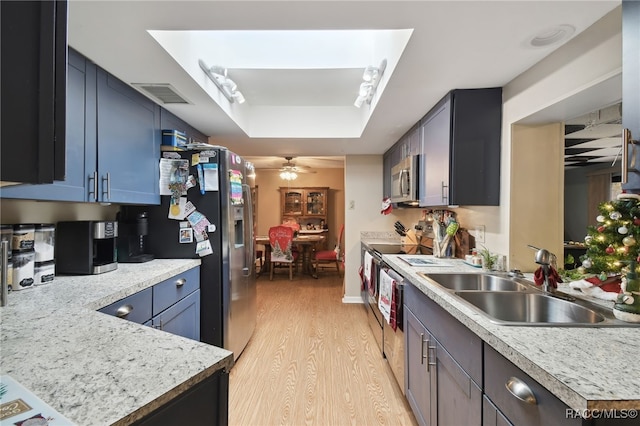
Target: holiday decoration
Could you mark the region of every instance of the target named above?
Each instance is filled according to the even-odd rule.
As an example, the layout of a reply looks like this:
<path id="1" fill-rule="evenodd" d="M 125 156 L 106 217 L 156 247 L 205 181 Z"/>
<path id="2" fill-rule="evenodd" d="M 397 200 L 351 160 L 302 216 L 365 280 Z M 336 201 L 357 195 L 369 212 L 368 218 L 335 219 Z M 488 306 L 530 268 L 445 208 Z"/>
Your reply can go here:
<path id="1" fill-rule="evenodd" d="M 587 273 L 603 276 L 621 275 L 623 269 L 629 269 L 631 261 L 633 261 L 633 268 L 637 267 L 635 261 L 640 257 L 640 247 L 637 243 L 637 238 L 640 238 L 640 221 L 636 220 L 640 217 L 640 196 L 633 194 L 620 194 L 616 200 L 601 203 L 598 207 L 600 214 L 596 219 L 598 225 L 588 227 L 588 235 L 585 239 L 587 250 L 586 254 L 580 258 Z"/>
<path id="2" fill-rule="evenodd" d="M 630 270 L 622 284 L 622 292 L 617 296 L 613 311 L 615 317 L 623 321 L 635 323 L 640 323 L 640 281 L 638 278 L 636 271 L 636 264 L 635 260 L 630 260 Z"/>

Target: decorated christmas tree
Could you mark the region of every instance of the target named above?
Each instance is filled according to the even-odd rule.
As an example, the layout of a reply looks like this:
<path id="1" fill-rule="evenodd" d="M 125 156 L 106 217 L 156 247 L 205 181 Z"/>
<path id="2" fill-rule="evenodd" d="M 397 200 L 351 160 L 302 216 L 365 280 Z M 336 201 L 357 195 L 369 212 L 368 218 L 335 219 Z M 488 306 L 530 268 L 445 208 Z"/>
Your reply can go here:
<path id="1" fill-rule="evenodd" d="M 581 271 L 601 276 L 621 274 L 623 269 L 628 268 L 632 261 L 639 261 L 640 249 L 640 196 L 633 194 L 622 194 L 615 200 L 601 203 L 598 208 L 600 214 L 596 217 L 597 225 L 588 227 L 588 234 L 585 238 L 585 243 L 587 247 L 587 253 L 581 257 L 582 263 Z"/>

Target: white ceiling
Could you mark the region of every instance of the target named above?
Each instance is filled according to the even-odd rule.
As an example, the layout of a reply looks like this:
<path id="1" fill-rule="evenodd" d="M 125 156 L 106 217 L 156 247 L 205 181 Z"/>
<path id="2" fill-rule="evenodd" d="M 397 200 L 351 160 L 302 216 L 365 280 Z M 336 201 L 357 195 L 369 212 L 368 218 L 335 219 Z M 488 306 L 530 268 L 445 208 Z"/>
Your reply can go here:
<path id="1" fill-rule="evenodd" d="M 270 167 L 280 166 L 285 156 L 304 157 L 332 157 L 353 154 L 381 154 L 397 140 L 450 89 L 503 86 L 561 45 L 539 48 L 529 47 L 528 40 L 556 25 L 569 24 L 576 28 L 575 36 L 620 4 L 619 1 L 354 1 L 110 1 L 69 0 L 69 45 L 127 83 L 169 83 L 191 102 L 186 105 L 168 104 L 164 107 L 223 145 L 246 157 L 273 156 Z M 173 58 L 147 31 L 156 30 L 313 30 L 373 29 L 377 30 L 414 29 L 410 39 L 388 80 L 360 137 L 343 138 L 315 137 L 298 138 L 293 130 L 284 136 L 277 135 L 267 138 L 251 138 Z M 286 104 L 294 95 L 282 88 L 288 79 L 292 91 L 303 86 L 304 76 L 292 70 L 279 74 L 271 70 L 269 75 L 257 80 L 250 69 L 237 69 L 234 77 L 249 102 L 265 105 Z M 353 103 L 359 89 L 343 82 L 327 85 L 321 70 L 303 70 L 319 83 L 301 108 L 314 105 L 318 102 Z M 362 70 L 340 70 L 346 79 L 357 79 Z M 333 123 L 328 120 L 320 124 L 330 129 Z M 333 87 L 339 89 L 336 95 L 329 93 Z"/>

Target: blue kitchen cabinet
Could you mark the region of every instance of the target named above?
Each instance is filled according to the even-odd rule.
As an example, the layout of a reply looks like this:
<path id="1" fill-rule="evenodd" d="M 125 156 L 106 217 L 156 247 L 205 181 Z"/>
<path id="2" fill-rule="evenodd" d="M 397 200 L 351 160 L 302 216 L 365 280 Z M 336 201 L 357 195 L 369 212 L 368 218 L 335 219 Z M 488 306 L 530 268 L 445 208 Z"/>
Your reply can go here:
<path id="1" fill-rule="evenodd" d="M 208 143 L 208 137 L 172 113 L 161 107 L 160 112 L 160 125 L 161 129 L 167 129 L 178 130 L 184 132 L 188 141 L 193 142 Z"/>
<path id="2" fill-rule="evenodd" d="M 95 125 L 87 125 L 87 119 L 94 117 L 95 124 L 95 96 L 96 66 L 72 49 L 69 48 L 67 74 L 66 133 L 66 172 L 63 180 L 47 184 L 26 184 L 3 187 L 1 191 L 2 198 L 9 198 L 74 201 L 79 202 L 88 201 L 88 195 L 86 189 L 88 181 L 87 177 L 95 168 L 85 165 L 85 146 L 96 146 Z"/>
<path id="3" fill-rule="evenodd" d="M 179 301 L 167 309 L 152 318 L 151 326 L 166 332 L 199 341 L 200 339 L 200 291 L 199 289 Z"/>
<path id="4" fill-rule="evenodd" d="M 63 178 L 65 173 L 65 109 L 67 46 L 67 31 L 68 1 L 12 1 L 2 0 L 0 4 L 0 42 L 1 46 L 0 97 L 0 140 L 0 181 L 27 183 L 49 183 Z"/>
<path id="5" fill-rule="evenodd" d="M 27 184 L 4 187 L 1 192 L 2 198 L 13 198 L 58 201 L 160 204 L 159 188 L 160 126 L 160 107 L 129 86 L 103 70 L 74 50 L 69 48 L 67 95 L 67 122 L 66 160 L 67 166 L 65 179 L 48 184 L 31 185 Z"/>
<path id="6" fill-rule="evenodd" d="M 90 183 L 97 192 L 90 201 L 125 203 L 160 204 L 159 187 L 160 130 L 159 115 L 159 106 L 126 84 L 98 67 L 97 79 L 97 167 Z"/>

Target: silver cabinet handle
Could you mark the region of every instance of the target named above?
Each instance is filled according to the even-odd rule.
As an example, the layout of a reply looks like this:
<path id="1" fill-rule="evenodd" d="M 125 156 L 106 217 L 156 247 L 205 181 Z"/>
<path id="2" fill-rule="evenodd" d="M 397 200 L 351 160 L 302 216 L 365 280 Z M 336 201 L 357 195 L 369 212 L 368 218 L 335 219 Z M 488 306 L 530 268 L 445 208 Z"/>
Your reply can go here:
<path id="1" fill-rule="evenodd" d="M 441 190 L 442 202 L 446 202 L 448 199 L 448 193 L 447 195 L 448 190 L 448 186 L 447 184 L 446 186 L 444 181 L 442 181 L 441 186 Z"/>
<path id="2" fill-rule="evenodd" d="M 98 195 L 98 186 L 97 171 L 94 171 L 92 176 L 91 174 L 88 179 L 90 184 L 93 180 L 93 190 L 89 190 L 89 195 L 93 195 L 93 201 L 97 201 Z"/>
<path id="3" fill-rule="evenodd" d="M 163 330 L 163 322 L 161 318 L 158 325 L 157 325 L 152 326 L 156 329 Z"/>
<path id="4" fill-rule="evenodd" d="M 505 386 L 510 393 L 517 398 L 522 401 L 529 404 L 533 405 L 537 405 L 537 400 L 533 392 L 529 386 L 523 381 L 515 377 L 510 377 L 505 384 Z"/>
<path id="5" fill-rule="evenodd" d="M 116 312 L 116 316 L 119 318 L 124 318 L 133 311 L 133 306 L 129 304 L 127 304 L 118 308 Z"/>
<path id="6" fill-rule="evenodd" d="M 106 174 L 106 178 L 103 177 L 102 179 L 103 187 L 104 188 L 104 181 L 106 181 L 107 185 L 107 189 L 105 193 L 104 189 L 103 190 L 103 197 L 106 193 L 106 197 L 103 201 L 110 201 L 110 174 L 108 171 Z"/>
<path id="7" fill-rule="evenodd" d="M 430 366 L 436 366 L 437 360 L 436 349 L 436 345 L 432 346 L 428 344 L 427 345 L 427 369 L 428 373 L 430 370 Z M 431 352 L 433 349 L 433 353 Z"/>
<path id="8" fill-rule="evenodd" d="M 0 244 L 0 259 L 2 263 L 1 268 L 0 287 L 0 306 L 5 306 L 8 302 L 8 265 L 9 243 L 8 241 L 2 241 Z"/>
<path id="9" fill-rule="evenodd" d="M 176 283 L 176 287 L 181 287 L 185 285 L 187 281 L 185 278 L 179 278 L 181 279 L 176 280 L 175 285 Z"/>
<path id="10" fill-rule="evenodd" d="M 424 333 L 422 333 L 420 334 L 421 344 L 421 365 L 424 364 L 424 360 L 429 356 L 427 355 L 425 355 L 424 346 L 425 343 L 428 343 L 428 340 L 425 340 L 424 337 Z"/>

